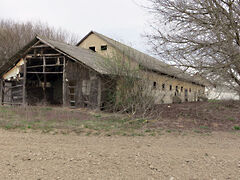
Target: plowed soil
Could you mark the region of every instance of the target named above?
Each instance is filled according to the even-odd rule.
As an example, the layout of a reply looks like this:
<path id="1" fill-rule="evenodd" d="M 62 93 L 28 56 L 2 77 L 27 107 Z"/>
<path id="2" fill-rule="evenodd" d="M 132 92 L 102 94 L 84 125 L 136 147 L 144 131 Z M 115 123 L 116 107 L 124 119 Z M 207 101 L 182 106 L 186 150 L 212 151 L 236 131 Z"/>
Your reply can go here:
<path id="1" fill-rule="evenodd" d="M 169 180 L 180 179 L 240 179 L 240 134 L 236 132 L 214 132 L 210 135 L 189 133 L 179 135 L 172 133 L 154 137 L 147 136 L 139 137 L 135 137 L 113 136 L 109 137 L 103 136 L 89 136 L 69 134 L 67 135 L 56 134 L 58 135 L 44 134 L 37 132 L 8 131 L 0 129 L 0 179 L 67 179 L 138 179 L 165 179 Z"/>

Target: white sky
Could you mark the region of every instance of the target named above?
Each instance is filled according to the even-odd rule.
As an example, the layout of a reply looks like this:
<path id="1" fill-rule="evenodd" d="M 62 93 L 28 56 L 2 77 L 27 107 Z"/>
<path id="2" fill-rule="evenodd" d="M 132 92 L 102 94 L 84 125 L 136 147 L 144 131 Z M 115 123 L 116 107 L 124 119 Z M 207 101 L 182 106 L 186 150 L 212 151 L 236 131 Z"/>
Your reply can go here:
<path id="1" fill-rule="evenodd" d="M 145 52 L 147 51 L 146 40 L 141 36 L 148 28 L 147 22 L 150 18 L 149 14 L 137 4 L 146 4 L 146 0 L 37 0 L 0 0 L 0 18 L 9 19 L 9 18 L 18 21 L 41 21 L 57 28 L 60 27 L 74 33 L 78 34 L 82 37 L 92 30 L 96 31 L 138 49 Z"/>

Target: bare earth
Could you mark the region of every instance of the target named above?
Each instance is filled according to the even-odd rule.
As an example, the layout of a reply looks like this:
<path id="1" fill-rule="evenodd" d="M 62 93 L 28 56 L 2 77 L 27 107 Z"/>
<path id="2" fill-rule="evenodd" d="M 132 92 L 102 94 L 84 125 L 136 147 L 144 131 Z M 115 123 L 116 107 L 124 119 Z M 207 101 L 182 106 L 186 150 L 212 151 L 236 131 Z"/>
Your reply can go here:
<path id="1" fill-rule="evenodd" d="M 228 132 L 214 132 L 210 135 L 203 135 L 190 133 L 185 135 L 169 134 L 153 137 L 146 136 L 142 137 L 132 137 L 116 136 L 112 137 L 98 136 L 59 135 L 43 134 L 36 132 L 31 132 L 25 133 L 21 132 L 0 130 L 0 171 L 1 179 L 101 179 L 169 179 L 167 180 L 182 179 L 240 179 L 240 138 L 239 134 Z"/>

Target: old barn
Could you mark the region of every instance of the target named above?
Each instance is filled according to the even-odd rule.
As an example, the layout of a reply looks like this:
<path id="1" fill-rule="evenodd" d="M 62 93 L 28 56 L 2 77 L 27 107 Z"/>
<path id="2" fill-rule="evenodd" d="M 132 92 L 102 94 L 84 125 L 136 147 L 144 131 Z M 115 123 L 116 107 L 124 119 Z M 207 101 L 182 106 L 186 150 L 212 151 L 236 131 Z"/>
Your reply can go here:
<path id="1" fill-rule="evenodd" d="M 46 104 L 57 105 L 64 104 L 62 105 L 77 107 L 100 107 L 102 91 L 102 83 L 101 83 L 107 74 L 103 69 L 96 65 L 98 61 L 102 61 L 102 57 L 97 55 L 89 50 L 59 42 L 45 39 L 37 36 L 5 64 L 1 69 L 1 100 L 2 104 L 21 105 L 21 104 L 28 105 Z"/>
<path id="2" fill-rule="evenodd" d="M 168 65 L 154 58 L 96 32 L 91 31 L 75 46 L 60 42 L 51 40 L 37 36 L 29 43 L 18 52 L 6 63 L 0 69 L 0 74 L 1 78 L 0 85 L 0 100 L 1 104 L 20 105 L 59 105 L 75 107 L 81 107 L 100 108 L 108 101 L 107 96 L 109 89 L 113 90 L 117 90 L 117 79 L 110 78 L 114 73 L 110 72 L 100 65 L 106 58 L 110 58 L 114 55 L 123 55 L 123 61 L 127 61 L 146 72 L 146 76 L 150 76 L 149 86 L 155 92 L 151 95 L 155 97 L 155 104 L 168 103 L 173 103 L 176 96 L 180 102 L 193 101 L 198 101 L 200 97 L 204 95 L 205 84 L 200 81 L 187 74 L 183 73 L 178 69 Z"/>

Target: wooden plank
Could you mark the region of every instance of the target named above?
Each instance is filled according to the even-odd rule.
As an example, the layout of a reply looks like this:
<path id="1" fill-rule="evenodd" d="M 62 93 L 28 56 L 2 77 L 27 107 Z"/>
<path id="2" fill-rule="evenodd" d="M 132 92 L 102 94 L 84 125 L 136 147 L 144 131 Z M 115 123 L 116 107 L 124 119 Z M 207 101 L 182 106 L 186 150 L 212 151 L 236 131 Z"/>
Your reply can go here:
<path id="1" fill-rule="evenodd" d="M 13 96 L 13 100 L 22 99 L 24 97 L 20 96 Z"/>
<path id="2" fill-rule="evenodd" d="M 29 74 L 62 74 L 64 72 L 26 72 Z"/>
<path id="3" fill-rule="evenodd" d="M 13 91 L 12 94 L 15 95 L 19 93 L 22 93 L 23 92 L 21 88 L 20 90 L 16 91 Z"/>
<path id="4" fill-rule="evenodd" d="M 31 60 L 42 59 L 42 56 L 27 56 L 26 58 L 27 60 Z M 59 55 L 61 56 L 51 56 L 47 57 L 47 59 L 45 60 L 58 58 L 62 58 L 65 56 Z"/>
<path id="5" fill-rule="evenodd" d="M 8 88 L 8 86 L 5 88 L 11 89 L 16 88 L 23 87 L 22 83 L 21 85 L 9 86 Z"/>
<path id="6" fill-rule="evenodd" d="M 3 104 L 18 105 L 25 105 L 23 103 L 19 103 L 7 102 L 3 102 Z"/>
<path id="7" fill-rule="evenodd" d="M 43 44 L 41 45 L 34 45 L 33 48 L 39 48 L 46 47 L 50 47 L 47 45 Z"/>
<path id="8" fill-rule="evenodd" d="M 50 67 L 59 66 L 63 66 L 63 64 L 48 64 L 44 66 L 46 67 Z M 43 67 L 43 65 L 34 65 L 36 66 L 31 66 L 27 67 L 28 69 L 32 68 Z"/>
<path id="9" fill-rule="evenodd" d="M 35 57 L 33 58 L 38 57 L 43 57 L 43 54 L 37 53 L 36 56 L 33 54 L 29 54 L 28 53 L 27 58 L 30 58 Z M 45 57 L 54 57 L 62 55 L 63 54 L 57 53 L 55 54 L 44 54 Z"/>
<path id="10" fill-rule="evenodd" d="M 63 97 L 62 96 L 63 99 L 63 106 L 66 106 L 67 105 L 67 101 L 66 94 L 67 96 L 66 92 L 67 94 L 66 89 L 66 60 L 64 56 L 63 59 L 63 77 L 62 75 L 63 82 L 62 89 L 63 87 L 62 91 L 63 95 L 62 93 Z"/>

